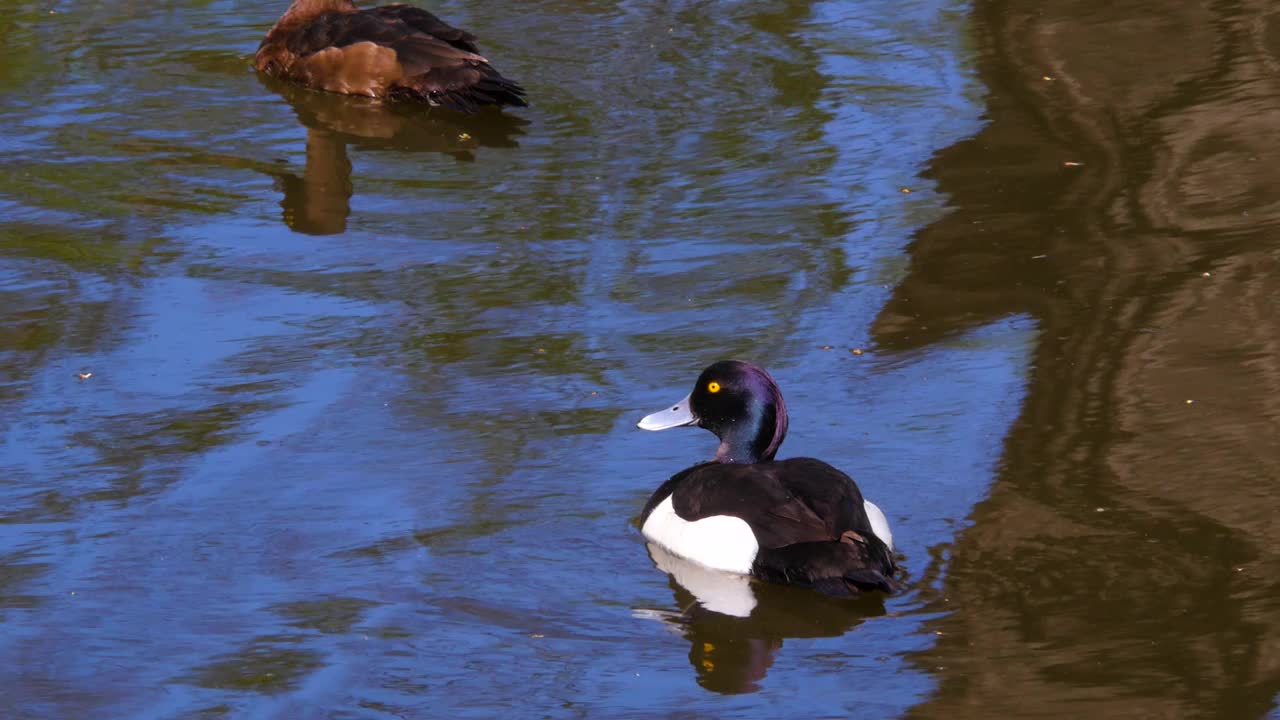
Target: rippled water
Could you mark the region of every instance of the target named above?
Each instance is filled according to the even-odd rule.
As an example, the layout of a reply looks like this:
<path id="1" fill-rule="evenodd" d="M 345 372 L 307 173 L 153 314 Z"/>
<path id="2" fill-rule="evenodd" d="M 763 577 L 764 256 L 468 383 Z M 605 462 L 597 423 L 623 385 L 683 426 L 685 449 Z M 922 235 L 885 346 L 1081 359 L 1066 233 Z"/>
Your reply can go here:
<path id="1" fill-rule="evenodd" d="M 1037 14 L 982 0 L 969 4 L 830 2 L 435 5 L 432 10 L 477 34 L 494 65 L 529 88 L 533 108 L 475 119 L 318 95 L 259 80 L 247 59 L 285 3 L 19 4 L 0 25 L 8 54 L 0 74 L 0 627 L 0 700 L 14 717 L 1023 716 L 1267 714 L 1280 687 L 1274 484 L 1278 469 L 1274 191 L 1270 117 L 1279 110 L 1276 15 L 1264 4 L 1153 13 L 1148 3 L 1065 2 Z M 713 438 L 701 431 L 637 432 L 635 419 L 684 394 L 702 365 L 724 356 L 749 357 L 771 368 L 794 416 L 783 455 L 818 455 L 850 471 L 892 520 L 911 590 L 885 602 L 838 603 L 795 589 L 753 585 L 751 617 L 736 618 L 695 602 L 696 573 L 652 558 L 632 523 L 651 490 L 671 473 L 713 452 Z"/>

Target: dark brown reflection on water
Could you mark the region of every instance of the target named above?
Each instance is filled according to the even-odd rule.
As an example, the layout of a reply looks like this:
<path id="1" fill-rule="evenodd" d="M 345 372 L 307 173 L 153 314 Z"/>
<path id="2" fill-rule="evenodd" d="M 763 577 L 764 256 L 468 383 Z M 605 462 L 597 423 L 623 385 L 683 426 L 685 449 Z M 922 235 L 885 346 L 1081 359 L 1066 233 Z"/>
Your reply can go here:
<path id="1" fill-rule="evenodd" d="M 877 341 L 892 348 L 910 348 L 1012 313 L 1030 313 L 1042 327 L 1026 405 L 1008 440 L 999 479 L 949 553 L 950 568 L 936 605 L 950 612 L 934 625 L 940 641 L 916 660 L 939 675 L 936 697 L 914 711 L 918 716 L 1258 716 L 1271 708 L 1280 685 L 1280 555 L 1274 542 L 1280 510 L 1280 433 L 1280 274 L 1280 142 L 1280 9 L 1265 0 L 1213 4 L 1075 0 L 1019 5 L 992 0 L 978 3 L 979 72 L 990 91 L 988 128 L 939 155 L 931 173 L 953 199 L 954 213 L 922 232 L 912 247 L 910 272 L 876 322 Z"/>
<path id="2" fill-rule="evenodd" d="M 352 167 L 347 150 L 350 145 L 362 150 L 406 152 L 431 152 L 447 154 L 460 161 L 474 161 L 478 148 L 514 148 L 528 121 L 508 113 L 489 111 L 470 116 L 403 103 L 391 103 L 313 91 L 260 75 L 263 84 L 283 97 L 293 108 L 306 131 L 305 167 L 301 175 L 284 170 L 271 172 L 280 182 L 282 219 L 293 230 L 312 235 L 332 235 L 346 230 L 353 190 Z"/>

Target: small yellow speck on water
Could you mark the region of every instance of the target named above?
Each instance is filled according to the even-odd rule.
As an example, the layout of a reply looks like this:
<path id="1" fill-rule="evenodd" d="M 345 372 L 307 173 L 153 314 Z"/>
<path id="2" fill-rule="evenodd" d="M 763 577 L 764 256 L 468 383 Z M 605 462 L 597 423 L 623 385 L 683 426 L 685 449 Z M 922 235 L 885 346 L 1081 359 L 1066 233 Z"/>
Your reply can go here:
<path id="1" fill-rule="evenodd" d="M 458 135 L 458 141 L 467 141 L 472 139 L 472 137 L 469 133 L 463 132 Z"/>
<path id="2" fill-rule="evenodd" d="M 536 353 L 541 354 L 545 354 L 547 349 L 540 347 L 536 349 Z"/>
<path id="3" fill-rule="evenodd" d="M 1064 161 L 1063 164 L 1066 167 L 1079 167 L 1084 165 L 1084 163 L 1076 161 Z"/>
<path id="4" fill-rule="evenodd" d="M 827 345 L 823 345 L 819 347 L 821 348 L 819 349 L 826 350 L 831 350 L 833 346 Z"/>
<path id="5" fill-rule="evenodd" d="M 864 351 L 860 348 L 855 348 L 850 350 L 850 353 L 855 356 L 860 356 L 864 354 Z"/>
<path id="6" fill-rule="evenodd" d="M 1211 277 L 1211 273 L 1206 271 L 1207 272 L 1203 272 L 1201 276 L 1206 278 Z"/>
<path id="7" fill-rule="evenodd" d="M 907 194 L 909 194 L 913 191 L 909 188 L 905 187 L 901 187 L 899 190 L 900 193 Z"/>
<path id="8" fill-rule="evenodd" d="M 1053 77 L 1048 75 L 1044 75 L 1043 77 L 1042 75 L 1042 79 L 1046 81 L 1051 81 L 1054 79 Z"/>
<path id="9" fill-rule="evenodd" d="M 88 371 L 81 371 L 76 374 L 77 378 L 82 381 L 89 379 L 93 376 L 93 373 Z"/>
<path id="10" fill-rule="evenodd" d="M 943 635 L 943 631 L 937 630 L 939 631 L 934 631 L 934 634 L 937 636 L 941 636 Z"/>
<path id="11" fill-rule="evenodd" d="M 1192 399 L 1188 399 L 1184 402 L 1189 405 L 1191 404 L 1194 404 L 1195 401 Z"/>
<path id="12" fill-rule="evenodd" d="M 1102 507 L 1097 507 L 1096 509 L 1095 507 L 1095 512 L 1100 513 L 1106 512 L 1106 508 Z"/>
<path id="13" fill-rule="evenodd" d="M 530 636 L 533 639 L 541 639 L 545 637 L 543 634 L 539 633 L 531 633 Z"/>

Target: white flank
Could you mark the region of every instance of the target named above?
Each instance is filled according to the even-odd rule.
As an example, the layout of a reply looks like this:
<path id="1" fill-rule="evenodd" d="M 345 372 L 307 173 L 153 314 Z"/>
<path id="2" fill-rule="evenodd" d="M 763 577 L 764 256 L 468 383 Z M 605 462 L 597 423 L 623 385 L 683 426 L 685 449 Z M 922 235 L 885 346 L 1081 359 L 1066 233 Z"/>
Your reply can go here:
<path id="1" fill-rule="evenodd" d="M 758 543 L 748 524 L 740 518 L 722 515 L 714 516 L 691 522 L 681 519 L 674 511 L 672 499 L 669 495 L 651 513 L 643 525 L 642 532 L 646 538 L 674 554 L 713 569 L 742 574 L 749 574 L 758 550 Z"/>
<path id="2" fill-rule="evenodd" d="M 749 576 L 711 569 L 676 556 L 655 543 L 649 543 L 648 547 L 657 568 L 671 575 L 678 584 L 693 594 L 701 606 L 716 613 L 743 618 L 749 617 L 757 604 Z"/>
<path id="3" fill-rule="evenodd" d="M 876 505 L 868 500 L 864 500 L 864 507 L 870 523 L 872 530 L 877 537 L 888 546 L 890 551 L 894 550 L 892 535 L 889 524 L 885 515 Z"/>

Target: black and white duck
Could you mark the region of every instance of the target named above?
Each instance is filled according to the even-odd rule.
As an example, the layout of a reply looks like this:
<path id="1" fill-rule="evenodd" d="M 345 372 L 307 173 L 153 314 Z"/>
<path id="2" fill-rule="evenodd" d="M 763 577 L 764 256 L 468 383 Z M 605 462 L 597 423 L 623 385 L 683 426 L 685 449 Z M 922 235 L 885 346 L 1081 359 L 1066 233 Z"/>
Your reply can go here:
<path id="1" fill-rule="evenodd" d="M 768 581 L 809 587 L 832 596 L 850 596 L 877 590 L 892 593 L 898 589 L 891 531 L 883 511 L 863 497 L 854 480 L 828 463 L 812 458 L 774 459 L 789 427 L 786 406 L 777 384 L 765 369 L 747 362 L 730 360 L 713 363 L 702 372 L 690 394 L 672 406 L 642 418 L 637 426 L 652 431 L 694 425 L 713 432 L 721 440 L 714 459 L 685 469 L 662 484 L 647 501 L 640 519 L 643 536 L 671 553 L 716 570 L 758 577 Z"/>

